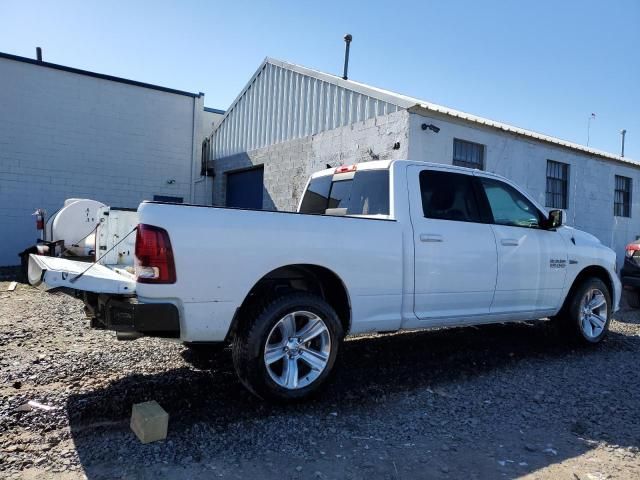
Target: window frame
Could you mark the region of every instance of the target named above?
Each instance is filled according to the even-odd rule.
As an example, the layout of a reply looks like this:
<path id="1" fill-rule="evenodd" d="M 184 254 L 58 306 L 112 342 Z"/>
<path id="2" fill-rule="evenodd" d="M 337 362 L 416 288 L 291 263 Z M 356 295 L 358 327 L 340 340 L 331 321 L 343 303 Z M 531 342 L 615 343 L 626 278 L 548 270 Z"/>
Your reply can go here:
<path id="1" fill-rule="evenodd" d="M 570 164 L 549 159 L 547 159 L 546 170 L 545 207 L 553 209 L 562 209 L 564 210 L 568 208 L 569 198 Z M 560 205 L 555 205 L 553 200 L 555 195 L 559 195 L 549 189 L 550 182 L 561 182 L 561 200 Z M 566 178 L 550 177 L 550 167 L 555 167 L 559 167 L 561 172 L 565 175 Z M 551 195 L 551 201 L 549 200 Z"/>
<path id="2" fill-rule="evenodd" d="M 633 186 L 633 182 L 631 177 L 616 174 L 614 177 L 614 217 L 631 218 L 631 209 Z M 618 182 L 619 178 L 627 188 L 622 190 L 618 188 L 619 184 Z M 617 202 L 618 194 L 621 194 L 622 198 L 621 202 Z"/>
<path id="3" fill-rule="evenodd" d="M 485 166 L 486 154 L 486 145 L 480 143 L 462 139 L 460 138 L 454 137 L 453 140 L 452 165 L 484 171 Z M 481 156 L 479 166 L 475 163 L 460 159 L 456 158 L 456 142 L 460 142 L 469 146 L 476 147 L 480 147 L 481 151 Z"/>

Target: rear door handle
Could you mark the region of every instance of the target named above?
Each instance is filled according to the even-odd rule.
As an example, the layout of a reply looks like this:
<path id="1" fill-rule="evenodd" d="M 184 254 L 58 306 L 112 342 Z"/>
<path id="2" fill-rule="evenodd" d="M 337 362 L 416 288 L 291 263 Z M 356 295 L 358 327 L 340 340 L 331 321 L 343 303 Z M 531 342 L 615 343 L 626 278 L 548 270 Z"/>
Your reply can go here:
<path id="1" fill-rule="evenodd" d="M 501 244 L 505 246 L 518 246 L 519 244 L 519 240 L 517 239 L 506 238 L 501 240 Z"/>
<path id="2" fill-rule="evenodd" d="M 423 242 L 442 242 L 443 240 L 442 235 L 438 234 L 420 234 L 420 241 Z"/>

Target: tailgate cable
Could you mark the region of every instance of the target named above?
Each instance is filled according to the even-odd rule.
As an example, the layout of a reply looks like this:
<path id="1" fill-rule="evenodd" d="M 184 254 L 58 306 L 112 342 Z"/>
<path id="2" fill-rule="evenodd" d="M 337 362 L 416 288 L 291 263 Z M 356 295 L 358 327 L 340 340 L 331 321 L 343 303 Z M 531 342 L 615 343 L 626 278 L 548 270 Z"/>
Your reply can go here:
<path id="1" fill-rule="evenodd" d="M 79 243 L 88 237 L 93 233 L 97 231 L 97 229 L 100 225 L 100 223 L 97 223 L 93 229 L 87 234 L 79 240 L 75 242 L 72 242 L 70 246 L 73 247 L 79 247 Z M 63 251 L 59 254 L 62 255 L 66 253 L 66 252 L 70 250 L 71 249 L 65 247 Z"/>
<path id="2" fill-rule="evenodd" d="M 137 225 L 128 233 L 108 250 L 88 267 L 86 269 L 70 280 L 70 283 L 74 283 L 85 274 L 85 273 L 99 262 L 109 253 L 121 243 L 130 235 L 137 230 Z"/>

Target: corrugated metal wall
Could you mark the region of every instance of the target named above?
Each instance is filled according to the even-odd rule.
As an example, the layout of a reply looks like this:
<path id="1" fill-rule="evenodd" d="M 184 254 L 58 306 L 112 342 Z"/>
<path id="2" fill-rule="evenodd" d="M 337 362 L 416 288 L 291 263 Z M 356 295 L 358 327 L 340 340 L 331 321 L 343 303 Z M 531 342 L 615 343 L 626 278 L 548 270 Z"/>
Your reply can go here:
<path id="1" fill-rule="evenodd" d="M 270 63 L 266 63 L 234 105 L 214 133 L 213 150 L 213 158 L 220 158 L 289 140 L 310 135 L 374 117 L 398 111 L 398 106 Z"/>

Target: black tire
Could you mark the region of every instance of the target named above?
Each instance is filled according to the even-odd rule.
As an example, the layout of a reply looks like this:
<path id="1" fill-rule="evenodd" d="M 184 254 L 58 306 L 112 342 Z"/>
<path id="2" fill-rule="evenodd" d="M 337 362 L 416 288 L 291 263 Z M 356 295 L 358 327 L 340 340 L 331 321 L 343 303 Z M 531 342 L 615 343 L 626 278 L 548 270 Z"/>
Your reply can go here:
<path id="1" fill-rule="evenodd" d="M 630 308 L 636 309 L 640 308 L 640 290 L 636 288 L 632 288 L 634 289 L 624 291 L 626 300 Z"/>
<path id="2" fill-rule="evenodd" d="M 232 348 L 233 363 L 239 379 L 251 392 L 260 398 L 278 402 L 291 402 L 306 399 L 318 392 L 331 376 L 344 335 L 342 324 L 333 308 L 325 301 L 318 296 L 302 292 L 291 292 L 276 298 L 257 308 L 247 309 L 248 313 L 234 337 Z M 284 388 L 274 381 L 268 371 L 263 357 L 266 344 L 270 334 L 278 322 L 289 314 L 297 311 L 306 311 L 318 316 L 324 322 L 329 334 L 331 347 L 326 365 L 318 377 L 311 383 L 301 388 L 291 389 Z"/>
<path id="3" fill-rule="evenodd" d="M 612 304 L 611 295 L 608 288 L 604 282 L 596 277 L 590 277 L 585 279 L 572 290 L 569 298 L 567 298 L 562 311 L 555 320 L 558 322 L 562 332 L 578 342 L 588 344 L 597 344 L 606 336 L 611 321 L 612 311 Z M 606 319 L 603 329 L 599 334 L 592 336 L 588 335 L 582 325 L 582 309 L 584 300 L 588 293 L 593 291 L 594 289 L 598 290 L 604 295 L 606 303 Z"/>

